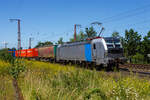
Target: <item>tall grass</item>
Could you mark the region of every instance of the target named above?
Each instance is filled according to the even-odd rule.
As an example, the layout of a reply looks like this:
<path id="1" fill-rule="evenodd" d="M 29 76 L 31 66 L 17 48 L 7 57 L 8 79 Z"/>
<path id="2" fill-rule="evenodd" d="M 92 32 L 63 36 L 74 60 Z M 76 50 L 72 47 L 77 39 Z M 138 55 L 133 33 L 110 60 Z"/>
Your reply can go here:
<path id="1" fill-rule="evenodd" d="M 15 93 L 12 85 L 11 77 L 10 79 L 8 72 L 8 68 L 10 65 L 10 64 L 5 62 L 1 60 L 0 61 L 0 100 L 15 100 L 15 95 L 14 97 Z"/>
<path id="2" fill-rule="evenodd" d="M 20 77 L 19 78 L 19 85 L 22 90 L 23 95 L 25 100 L 143 100 L 149 100 L 150 96 L 150 81 L 146 78 L 140 78 L 137 76 L 129 75 L 131 76 L 123 76 L 118 72 L 111 73 L 107 73 L 103 71 L 99 72 L 85 69 L 77 68 L 73 66 L 65 66 L 57 64 L 52 64 L 43 62 L 33 61 L 25 61 L 27 66 L 28 66 L 26 72 Z M 3 97 L 8 96 L 13 98 L 12 94 L 14 93 L 13 89 L 5 89 L 5 93 L 0 93 L 0 97 Z M 4 79 L 6 83 L 2 86 L 6 88 L 9 86 L 11 87 L 7 78 L 4 78 Z M 0 84 L 4 83 L 0 79 Z M 1 85 L 0 86 L 2 89 Z"/>
<path id="3" fill-rule="evenodd" d="M 100 72 L 84 69 L 76 68 L 72 66 L 63 66 L 56 64 L 52 64 L 33 61 L 35 62 L 29 62 L 31 66 L 29 67 L 27 72 L 26 75 L 23 80 L 21 80 L 22 84 L 21 84 L 23 91 L 24 96 L 26 100 L 81 100 L 85 99 L 100 100 L 117 100 L 115 99 L 124 100 L 137 100 L 146 99 L 148 100 L 150 96 L 150 82 L 146 79 L 141 79 L 136 76 L 127 76 L 125 77 L 118 73 L 107 74 L 106 72 Z"/>

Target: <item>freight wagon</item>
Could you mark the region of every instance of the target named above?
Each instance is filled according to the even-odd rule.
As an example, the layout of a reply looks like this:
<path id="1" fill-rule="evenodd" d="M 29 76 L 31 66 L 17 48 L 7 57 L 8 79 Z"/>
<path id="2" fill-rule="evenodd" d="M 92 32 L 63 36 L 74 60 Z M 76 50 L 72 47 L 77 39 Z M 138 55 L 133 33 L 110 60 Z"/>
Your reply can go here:
<path id="1" fill-rule="evenodd" d="M 39 47 L 38 50 L 38 56 L 40 60 L 44 60 L 55 61 L 56 57 L 56 55 L 57 45 L 50 45 L 52 46 L 44 47 Z"/>

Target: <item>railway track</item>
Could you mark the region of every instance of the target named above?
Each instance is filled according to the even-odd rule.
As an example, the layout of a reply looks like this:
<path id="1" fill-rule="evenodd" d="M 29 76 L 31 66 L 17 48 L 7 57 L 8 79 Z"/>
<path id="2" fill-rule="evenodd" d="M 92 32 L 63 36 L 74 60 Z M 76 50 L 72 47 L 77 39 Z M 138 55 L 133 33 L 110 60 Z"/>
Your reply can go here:
<path id="1" fill-rule="evenodd" d="M 134 74 L 138 74 L 138 76 L 143 77 L 149 77 L 150 79 L 150 65 L 148 64 L 123 64 L 125 65 L 120 65 L 119 68 L 120 72 L 127 74 L 131 74 L 130 73 Z"/>

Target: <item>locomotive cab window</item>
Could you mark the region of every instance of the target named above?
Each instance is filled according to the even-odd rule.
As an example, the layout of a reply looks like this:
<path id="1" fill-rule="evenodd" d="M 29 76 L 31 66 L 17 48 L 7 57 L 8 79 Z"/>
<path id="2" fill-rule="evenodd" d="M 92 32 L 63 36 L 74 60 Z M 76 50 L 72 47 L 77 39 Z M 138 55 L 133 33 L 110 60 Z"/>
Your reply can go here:
<path id="1" fill-rule="evenodd" d="M 96 44 L 93 44 L 93 49 L 96 49 Z"/>

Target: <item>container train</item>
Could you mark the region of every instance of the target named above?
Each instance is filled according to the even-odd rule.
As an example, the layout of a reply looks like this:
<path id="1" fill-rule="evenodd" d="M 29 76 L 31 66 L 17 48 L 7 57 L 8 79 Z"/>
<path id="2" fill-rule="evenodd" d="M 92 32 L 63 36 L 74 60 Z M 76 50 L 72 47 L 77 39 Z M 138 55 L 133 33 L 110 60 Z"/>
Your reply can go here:
<path id="1" fill-rule="evenodd" d="M 68 62 L 83 64 L 89 65 L 88 64 L 96 66 L 104 66 L 110 68 L 115 66 L 117 68 L 119 63 L 123 63 L 125 59 L 123 55 L 123 49 L 119 38 L 108 37 L 104 38 L 100 37 L 96 37 L 96 38 L 89 39 L 85 41 L 79 42 L 66 43 L 58 45 L 53 45 L 45 47 L 41 47 L 37 48 L 20 50 L 16 50 L 14 56 L 17 57 L 41 60 L 46 60 L 55 62 L 70 63 Z"/>

